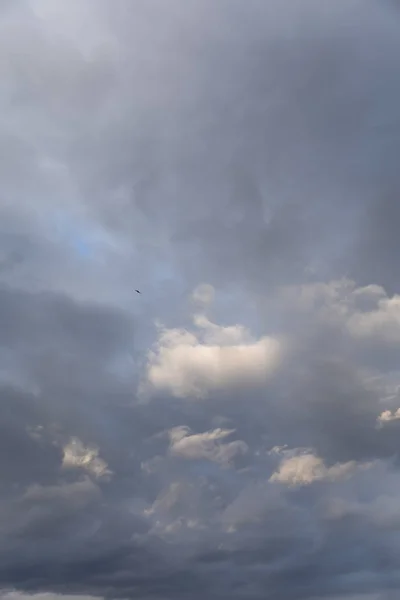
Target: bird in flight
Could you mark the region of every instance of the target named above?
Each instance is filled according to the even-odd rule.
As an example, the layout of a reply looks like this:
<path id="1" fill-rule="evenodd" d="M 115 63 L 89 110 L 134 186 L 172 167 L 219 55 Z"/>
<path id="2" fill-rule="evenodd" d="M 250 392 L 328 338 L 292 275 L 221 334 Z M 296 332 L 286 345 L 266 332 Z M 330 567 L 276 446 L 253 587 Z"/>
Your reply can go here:
<path id="1" fill-rule="evenodd" d="M 141 294 L 141 292 L 140 291 L 136 289 L 135 291 L 139 294 Z"/>

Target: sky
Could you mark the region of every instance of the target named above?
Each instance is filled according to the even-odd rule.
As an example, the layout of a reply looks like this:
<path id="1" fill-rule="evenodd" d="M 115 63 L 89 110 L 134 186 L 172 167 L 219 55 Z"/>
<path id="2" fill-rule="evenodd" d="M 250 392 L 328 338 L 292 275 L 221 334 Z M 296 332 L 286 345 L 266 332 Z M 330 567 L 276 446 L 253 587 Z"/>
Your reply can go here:
<path id="1" fill-rule="evenodd" d="M 0 600 L 395 600 L 400 591 L 400 235 L 400 168 L 400 11 L 397 2 L 382 0 L 0 0 Z"/>

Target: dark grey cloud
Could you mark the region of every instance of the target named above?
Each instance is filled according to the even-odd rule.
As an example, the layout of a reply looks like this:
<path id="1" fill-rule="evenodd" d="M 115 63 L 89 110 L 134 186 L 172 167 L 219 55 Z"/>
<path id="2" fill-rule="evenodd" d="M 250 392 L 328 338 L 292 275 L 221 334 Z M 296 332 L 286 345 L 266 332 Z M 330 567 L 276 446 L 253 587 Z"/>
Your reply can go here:
<path id="1" fill-rule="evenodd" d="M 285 2 L 258 0 L 182 1 L 22 0 L 0 3 L 0 472 L 0 586 L 3 600 L 77 596 L 81 598 L 265 598 L 269 600 L 392 600 L 400 590 L 399 540 L 400 313 L 397 218 L 400 82 L 398 68 L 400 19 L 395 3 L 357 0 Z"/>

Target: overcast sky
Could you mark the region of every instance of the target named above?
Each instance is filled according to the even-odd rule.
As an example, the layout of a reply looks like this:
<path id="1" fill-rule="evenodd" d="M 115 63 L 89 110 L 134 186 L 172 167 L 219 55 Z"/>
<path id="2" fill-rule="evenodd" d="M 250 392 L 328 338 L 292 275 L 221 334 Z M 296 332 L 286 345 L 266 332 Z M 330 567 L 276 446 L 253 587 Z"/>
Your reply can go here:
<path id="1" fill-rule="evenodd" d="M 400 8 L 388 0 L 0 0 L 0 600 L 97 600 L 395 600 L 400 590 L 400 154 Z"/>

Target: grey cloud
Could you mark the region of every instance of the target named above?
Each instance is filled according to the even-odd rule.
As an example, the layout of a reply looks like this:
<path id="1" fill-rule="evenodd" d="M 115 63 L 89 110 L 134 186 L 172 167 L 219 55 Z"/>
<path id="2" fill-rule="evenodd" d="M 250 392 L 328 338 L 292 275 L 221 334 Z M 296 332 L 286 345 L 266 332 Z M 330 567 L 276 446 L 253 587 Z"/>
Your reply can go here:
<path id="1" fill-rule="evenodd" d="M 300 12 L 255 2 L 251 11 L 236 3 L 215 5 L 208 12 L 192 4 L 174 11 L 172 6 L 154 46 L 144 32 L 134 37 L 144 43 L 140 51 L 124 46 L 126 60 L 146 56 L 149 66 L 143 86 L 139 68 L 126 68 L 117 118 L 105 120 L 98 138 L 89 138 L 87 152 L 93 157 L 93 171 L 78 157 L 83 183 L 88 186 L 88 195 L 102 196 L 106 218 L 119 220 L 113 225 L 124 228 L 137 217 L 125 205 L 116 213 L 108 201 L 117 187 L 127 188 L 135 204 L 147 211 L 153 228 L 168 230 L 188 279 L 195 263 L 198 275 L 209 280 L 246 281 L 250 286 L 271 283 L 283 277 L 301 279 L 308 264 L 314 262 L 316 251 L 325 268 L 332 268 L 353 243 L 356 222 L 368 217 L 372 193 L 380 193 L 382 177 L 392 177 L 389 157 L 395 155 L 396 136 L 386 134 L 392 112 L 383 105 L 387 97 L 393 103 L 396 96 L 396 76 L 391 58 L 397 52 L 398 34 L 391 16 L 370 2 L 359 22 L 359 3 L 337 3 L 328 16 L 307 1 Z M 125 3 L 112 23 L 118 36 L 135 27 Z M 146 32 L 155 10 L 162 10 L 159 3 L 151 4 L 137 21 Z M 163 111 L 158 111 L 151 102 L 154 81 Z M 379 136 L 376 145 L 366 147 L 368 136 Z M 120 126 L 126 116 L 135 132 Z M 381 41 L 380 46 L 370 43 L 371 37 Z M 110 144 L 115 150 L 110 161 Z M 346 269 L 352 268 L 346 257 Z"/>
<path id="2" fill-rule="evenodd" d="M 394 3 L 365 0 L 283 2 L 276 0 L 237 1 L 129 0 L 25 0 L 0 3 L 0 164 L 0 584 L 3 600 L 55 599 L 76 594 L 82 598 L 265 598 L 269 600 L 391 600 L 399 591 L 399 420 L 378 418 L 400 410 L 397 209 L 400 20 Z"/>

